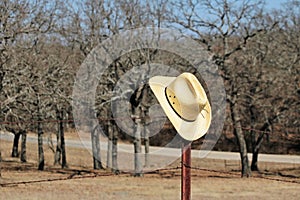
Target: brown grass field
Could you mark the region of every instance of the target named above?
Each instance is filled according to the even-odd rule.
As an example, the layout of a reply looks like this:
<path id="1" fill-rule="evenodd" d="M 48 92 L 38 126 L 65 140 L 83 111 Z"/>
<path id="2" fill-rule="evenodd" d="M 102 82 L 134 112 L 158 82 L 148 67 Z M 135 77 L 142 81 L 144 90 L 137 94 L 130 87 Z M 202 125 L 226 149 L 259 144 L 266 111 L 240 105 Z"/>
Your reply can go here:
<path id="1" fill-rule="evenodd" d="M 11 158 L 10 154 L 12 142 L 0 140 L 0 146 L 2 153 L 0 188 L 0 199 L 69 199 L 142 200 L 154 199 L 169 200 L 173 200 L 180 199 L 180 188 L 181 182 L 180 167 L 180 160 L 178 160 L 164 170 L 157 171 L 145 174 L 143 177 L 134 177 L 128 173 L 123 173 L 115 175 L 108 171 L 104 170 L 92 170 L 92 160 L 90 154 L 87 150 L 83 149 L 67 147 L 67 153 L 68 169 L 62 169 L 58 166 L 53 166 L 53 152 L 46 145 L 44 146 L 46 166 L 44 171 L 37 171 L 37 145 L 28 143 L 27 148 L 28 163 L 21 163 L 18 158 Z M 300 199 L 300 165 L 292 164 L 268 163 L 259 163 L 261 172 L 253 174 L 252 178 L 240 178 L 239 162 L 207 159 L 194 159 L 191 164 L 197 168 L 192 170 L 192 199 L 196 200 L 201 199 L 281 199 L 297 200 Z"/>

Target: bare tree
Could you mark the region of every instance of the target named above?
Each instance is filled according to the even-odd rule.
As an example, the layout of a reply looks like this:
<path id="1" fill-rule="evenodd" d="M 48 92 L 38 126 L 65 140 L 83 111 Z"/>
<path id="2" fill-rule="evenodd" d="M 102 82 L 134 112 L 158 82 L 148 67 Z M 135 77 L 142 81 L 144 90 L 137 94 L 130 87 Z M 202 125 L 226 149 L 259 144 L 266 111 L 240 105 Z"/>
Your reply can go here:
<path id="1" fill-rule="evenodd" d="M 3 82 L 4 95 L 0 97 L 4 99 L 1 109 L 4 112 L 6 119 L 13 118 L 16 123 L 23 127 L 19 132 L 22 133 L 21 160 L 26 162 L 26 133 L 28 129 L 34 128 L 25 121 L 38 120 L 39 149 L 41 161 L 43 156 L 42 145 L 42 136 L 41 122 L 42 118 L 46 118 L 51 112 L 48 112 L 50 108 L 49 98 L 51 93 L 51 80 L 54 74 L 50 69 L 51 57 L 47 52 L 48 44 L 47 39 L 51 37 L 55 21 L 57 18 L 56 14 L 59 1 L 55 1 L 50 4 L 46 1 L 40 0 L 32 2 L 33 1 L 7 1 L 1 2 L 1 9 L 4 9 L 1 13 L 1 22 L 4 22 L 2 27 L 4 35 L 1 34 L 1 49 L 6 57 L 0 59 L 5 60 L 4 64 L 5 76 Z M 16 134 L 15 144 L 17 144 L 18 138 L 18 134 Z M 12 126 L 6 126 L 7 130 L 13 128 Z M 43 163 L 38 167 L 43 170 Z"/>
<path id="2" fill-rule="evenodd" d="M 59 33 L 64 37 L 70 47 L 77 51 L 83 56 L 87 56 L 93 48 L 94 48 L 111 34 L 115 26 L 114 24 L 115 20 L 113 13 L 112 6 L 113 2 L 110 2 L 102 0 L 95 0 L 91 1 L 66 2 L 70 5 L 69 9 L 65 9 L 65 13 L 69 13 L 65 16 L 68 21 L 62 20 L 64 21 L 63 26 L 59 27 L 58 28 Z M 100 139 L 99 127 L 91 121 L 90 126 L 92 149 L 94 164 L 94 169 L 100 169 L 104 167 L 101 165 L 99 138 Z M 97 115 L 94 107 L 92 107 L 90 103 L 86 102 L 87 106 L 86 108 L 88 113 L 91 118 L 95 119 Z M 87 69 L 87 73 L 90 73 L 89 69 Z"/>
<path id="3" fill-rule="evenodd" d="M 249 163 L 247 155 L 247 148 L 245 139 L 243 134 L 239 101 L 239 86 L 237 82 L 238 77 L 235 71 L 239 67 L 232 64 L 232 59 L 246 46 L 250 39 L 254 38 L 259 33 L 265 32 L 270 27 L 257 23 L 257 18 L 263 14 L 263 1 L 246 1 L 240 2 L 228 0 L 208 1 L 205 0 L 196 2 L 192 1 L 184 2 L 177 2 L 173 5 L 179 10 L 179 14 L 176 13 L 170 20 L 184 28 L 181 30 L 188 30 L 192 32 L 197 42 L 206 45 L 208 51 L 214 54 L 214 60 L 220 69 L 226 85 L 227 100 L 230 110 L 230 114 L 233 125 L 234 135 L 235 133 L 239 146 L 242 165 L 242 176 L 246 177 L 250 176 L 251 172 L 249 167 Z"/>
<path id="4" fill-rule="evenodd" d="M 62 167 L 63 168 L 67 167 L 66 154 L 65 144 L 64 133 L 64 112 L 62 111 L 58 111 L 57 109 L 57 119 L 58 123 L 57 132 L 57 145 L 55 154 L 54 159 L 54 164 L 58 164 L 60 163 Z"/>
<path id="5" fill-rule="evenodd" d="M 273 132 L 279 131 L 286 132 L 286 130 L 293 130 L 297 132 L 294 127 L 297 123 L 297 117 L 290 118 L 290 116 L 299 116 L 299 111 L 293 107 L 298 105 L 297 100 L 297 73 L 299 73 L 294 66 L 299 64 L 299 45 L 296 41 L 299 36 L 299 24 L 296 19 L 299 19 L 299 14 L 295 10 L 299 9 L 299 2 L 292 1 L 284 4 L 285 10 L 274 10 L 270 13 L 260 17 L 268 26 L 273 27 L 266 33 L 260 34 L 256 38 L 252 40 L 236 59 L 242 61 L 238 64 L 242 69 L 240 75 L 240 85 L 244 86 L 242 94 L 243 99 L 242 104 L 245 110 L 242 110 L 245 124 L 250 124 L 249 129 L 250 136 L 248 146 L 251 147 L 253 155 L 251 166 L 251 170 L 258 171 L 258 155 L 265 137 L 269 141 L 270 135 L 275 135 Z M 283 127 L 279 130 L 273 127 Z M 275 140 L 282 140 L 279 137 Z M 284 123 L 282 119 L 287 119 Z M 292 122 L 294 125 L 289 124 Z"/>
<path id="6" fill-rule="evenodd" d="M 148 0 L 145 4 L 139 0 L 131 1 L 112 1 L 95 0 L 89 1 L 77 2 L 77 9 L 72 9 L 71 5 L 69 11 L 71 16 L 70 23 L 67 23 L 61 32 L 68 42 L 75 47 L 78 46 L 83 55 L 86 56 L 95 47 L 105 39 L 113 34 L 117 34 L 120 30 L 124 30 L 152 25 L 163 19 L 161 16 L 154 20 L 154 14 L 161 8 L 157 5 L 152 7 L 153 4 Z M 96 104 L 94 109 L 98 113 L 94 115 L 100 117 L 102 113 L 107 113 L 103 116 L 110 118 L 112 117 L 111 112 L 105 110 L 109 109 L 111 94 L 114 85 L 118 79 L 125 71 L 133 66 L 132 64 L 122 63 L 117 60 L 112 65 L 116 66 L 119 64 L 120 68 L 117 69 L 109 74 L 103 75 L 107 80 L 103 81 L 103 78 L 98 89 L 100 95 L 102 96 L 97 95 Z M 113 171 L 116 167 L 117 152 L 117 133 L 114 128 L 110 127 L 115 125 L 113 121 L 105 121 L 106 125 L 102 125 L 102 127 L 109 127 L 105 129 L 109 139 L 108 144 L 108 166 L 112 165 Z M 97 142 L 92 142 L 95 146 L 94 150 L 96 150 Z M 92 137 L 97 141 L 100 139 L 97 137 Z M 112 163 L 110 162 L 112 156 Z M 99 151 L 93 151 L 95 153 Z M 94 157 L 98 157 L 95 154 Z"/>
<path id="7" fill-rule="evenodd" d="M 141 27 L 157 27 L 170 26 L 192 36 L 199 45 L 204 45 L 213 56 L 213 60 L 219 67 L 225 82 L 229 112 L 228 122 L 232 124 L 240 151 L 243 177 L 251 176 L 247 152 L 252 149 L 253 155 L 251 169 L 258 170 L 257 160 L 264 140 L 271 136 L 267 133 L 277 130 L 283 131 L 286 137 L 300 137 L 291 133 L 299 131 L 299 77 L 299 64 L 300 60 L 299 45 L 299 0 L 292 0 L 283 5 L 282 9 L 265 13 L 262 0 L 249 1 L 225 0 L 173 1 L 109 0 L 61 1 L 49 2 L 45 0 L 30 1 L 26 0 L 2 0 L 0 5 L 0 100 L 1 120 L 12 123 L 0 126 L 15 134 L 12 151 L 12 156 L 19 156 L 19 140 L 22 135 L 21 154 L 21 161 L 26 162 L 26 131 L 37 131 L 39 140 L 39 170 L 44 168 L 43 143 L 43 132 L 57 130 L 57 144 L 54 158 L 56 163 L 62 162 L 62 167 L 66 167 L 66 152 L 64 146 L 64 117 L 71 112 L 71 97 L 75 74 L 86 56 L 99 44 L 107 38 L 117 34 L 121 31 Z M 107 167 L 118 173 L 118 151 L 117 144 L 120 137 L 133 141 L 135 148 L 136 175 L 142 175 L 142 162 L 141 155 L 143 141 L 145 145 L 145 165 L 149 165 L 149 132 L 145 127 L 149 122 L 148 109 L 155 99 L 146 95 L 151 93 L 147 85 L 135 85 L 134 80 L 126 80 L 130 91 L 121 91 L 117 97 L 112 93 L 120 77 L 135 66 L 146 65 L 152 62 L 174 64 L 181 72 L 190 70 L 189 65 L 163 51 L 142 49 L 134 52 L 129 52 L 113 61 L 103 76 L 94 78 L 98 84 L 95 105 L 91 105 L 91 93 L 86 92 L 83 107 L 90 118 L 89 122 L 94 168 L 103 169 L 100 152 L 100 136 L 104 133 L 108 138 L 108 146 Z M 133 138 L 128 137 L 118 128 L 111 112 L 112 98 L 125 98 L 130 100 L 135 127 L 128 127 L 134 134 Z M 56 129 L 40 122 L 45 119 L 58 119 L 59 122 Z M 147 73 L 133 72 L 135 78 L 146 79 Z M 92 69 L 87 67 L 85 74 L 87 79 L 93 78 Z M 39 121 L 29 125 L 28 121 Z"/>

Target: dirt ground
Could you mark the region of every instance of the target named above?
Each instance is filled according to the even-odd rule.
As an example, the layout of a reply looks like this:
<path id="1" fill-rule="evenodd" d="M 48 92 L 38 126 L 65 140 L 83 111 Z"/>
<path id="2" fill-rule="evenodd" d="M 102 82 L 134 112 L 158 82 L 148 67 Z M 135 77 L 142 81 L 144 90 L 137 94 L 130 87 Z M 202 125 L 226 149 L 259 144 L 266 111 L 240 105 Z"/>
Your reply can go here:
<path id="1" fill-rule="evenodd" d="M 58 166 L 53 166 L 53 153 L 50 148 L 44 147 L 45 154 L 46 166 L 44 171 L 38 171 L 36 163 L 37 153 L 37 148 L 36 144 L 28 144 L 27 151 L 28 163 L 21 163 L 18 158 L 10 158 L 11 142 L 3 141 L 0 140 L 1 149 L 3 161 L 1 163 L 0 194 L 1 199 L 46 199 L 72 199 L 139 200 L 157 199 L 166 200 L 173 200 L 180 199 L 180 188 L 181 184 L 180 167 L 180 161 L 178 160 L 168 167 L 168 169 L 148 173 L 141 177 L 134 177 L 129 173 L 123 173 L 115 175 L 108 171 L 104 170 L 92 170 L 92 162 L 90 154 L 87 150 L 76 148 L 67 148 L 67 158 L 69 167 L 66 169 L 62 169 Z M 234 161 L 226 162 L 221 160 L 203 159 L 199 160 L 193 159 L 192 164 L 195 168 L 192 169 L 192 199 L 196 200 L 201 199 L 284 199 L 294 200 L 300 199 L 300 165 L 292 164 L 264 163 L 259 163 L 260 173 L 254 173 L 251 178 L 240 178 L 239 163 Z"/>

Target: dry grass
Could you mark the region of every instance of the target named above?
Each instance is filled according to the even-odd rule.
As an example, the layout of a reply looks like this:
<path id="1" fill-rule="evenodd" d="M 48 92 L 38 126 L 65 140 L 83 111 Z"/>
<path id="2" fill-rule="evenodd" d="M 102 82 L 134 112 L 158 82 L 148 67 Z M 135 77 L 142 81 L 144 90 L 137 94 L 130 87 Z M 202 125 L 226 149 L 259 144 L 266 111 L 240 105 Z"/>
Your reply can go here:
<path id="1" fill-rule="evenodd" d="M 36 170 L 37 144 L 28 144 L 27 157 L 29 158 L 27 163 L 20 163 L 17 158 L 10 158 L 11 142 L 4 141 L 0 141 L 2 153 L 4 160 L 1 164 L 1 171 L 0 186 L 1 199 L 56 199 L 60 198 L 73 199 L 112 199 L 130 200 L 141 199 L 145 200 L 162 199 L 180 199 L 180 169 L 175 168 L 181 165 L 179 159 L 170 166 L 171 169 L 145 174 L 144 177 L 134 177 L 129 174 L 112 175 L 109 171 L 101 170 L 92 170 L 92 160 L 90 154 L 87 150 L 78 148 L 67 148 L 67 158 L 69 165 L 69 169 L 62 169 L 58 166 L 53 166 L 53 153 L 50 148 L 45 147 L 45 153 L 46 167 L 44 171 L 40 171 Z M 300 165 L 290 164 L 260 163 L 261 172 L 253 174 L 253 178 L 243 179 L 240 178 L 239 167 L 239 162 L 235 161 L 227 161 L 207 159 L 194 159 L 193 164 L 197 169 L 192 169 L 192 199 L 286 199 L 293 200 L 300 199 Z"/>

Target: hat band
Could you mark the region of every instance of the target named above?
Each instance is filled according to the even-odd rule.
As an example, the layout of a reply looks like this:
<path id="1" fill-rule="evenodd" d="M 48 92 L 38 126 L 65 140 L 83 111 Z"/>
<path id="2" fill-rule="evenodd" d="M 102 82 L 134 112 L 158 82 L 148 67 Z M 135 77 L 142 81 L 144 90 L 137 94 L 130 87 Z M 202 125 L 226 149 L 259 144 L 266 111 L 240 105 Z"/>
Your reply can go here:
<path id="1" fill-rule="evenodd" d="M 172 105 L 172 104 L 169 99 L 168 96 L 167 91 L 167 87 L 165 87 L 165 96 L 170 106 L 175 113 L 183 120 L 189 122 L 193 122 L 196 120 L 192 120 L 186 119 L 179 114 L 174 108 Z"/>

